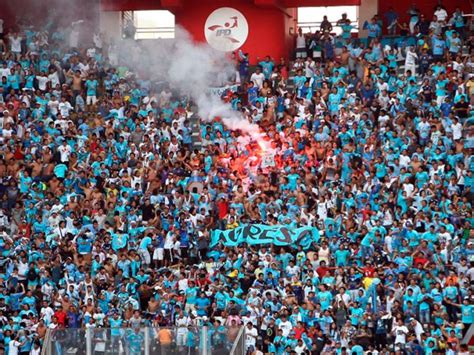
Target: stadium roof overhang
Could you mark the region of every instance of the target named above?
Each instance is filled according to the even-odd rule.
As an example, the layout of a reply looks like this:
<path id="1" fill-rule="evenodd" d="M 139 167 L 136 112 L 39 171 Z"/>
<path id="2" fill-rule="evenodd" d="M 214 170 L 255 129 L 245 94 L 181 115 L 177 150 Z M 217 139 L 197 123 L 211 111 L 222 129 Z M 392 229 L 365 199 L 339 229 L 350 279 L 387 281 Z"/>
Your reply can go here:
<path id="1" fill-rule="evenodd" d="M 163 9 L 171 11 L 186 7 L 186 3 L 191 0 L 101 0 L 102 4 L 102 9 L 106 11 L 128 11 L 151 10 L 158 10 Z M 259 7 L 276 7 L 287 8 L 304 7 L 327 6 L 347 6 L 360 5 L 361 0 L 245 0 Z M 204 0 L 199 1 L 211 1 L 216 2 L 218 6 L 225 5 L 226 1 Z M 231 5 L 232 1 L 228 1 L 229 5 Z"/>

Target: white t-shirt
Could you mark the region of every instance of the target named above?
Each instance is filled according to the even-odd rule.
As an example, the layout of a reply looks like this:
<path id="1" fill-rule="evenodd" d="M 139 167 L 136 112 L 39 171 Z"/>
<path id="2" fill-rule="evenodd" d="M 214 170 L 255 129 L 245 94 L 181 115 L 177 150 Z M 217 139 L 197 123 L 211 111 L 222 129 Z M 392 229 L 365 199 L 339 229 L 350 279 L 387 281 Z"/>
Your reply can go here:
<path id="1" fill-rule="evenodd" d="M 457 140 L 462 138 L 462 127 L 463 127 L 461 123 L 459 122 L 455 123 L 457 124 L 453 124 L 451 125 L 453 137 L 454 140 Z"/>
<path id="2" fill-rule="evenodd" d="M 415 326 L 413 328 L 414 330 L 418 341 L 421 342 L 421 335 L 424 333 L 423 326 L 417 321 Z"/>
<path id="3" fill-rule="evenodd" d="M 296 346 L 295 349 L 296 354 L 301 355 L 299 354 L 304 354 L 307 349 L 305 344 L 303 343 L 301 346 L 299 345 Z"/>
<path id="4" fill-rule="evenodd" d="M 394 327 L 395 340 L 395 344 L 401 343 L 399 344 L 405 344 L 406 342 L 406 336 L 408 333 L 409 332 L 407 327 L 403 325 L 402 326 L 398 326 Z"/>
<path id="5" fill-rule="evenodd" d="M 38 85 L 39 89 L 43 91 L 46 90 L 46 86 L 49 80 L 49 78 L 45 76 L 37 76 L 36 78 L 38 81 Z"/>
<path id="6" fill-rule="evenodd" d="M 263 73 L 257 74 L 258 73 L 253 73 L 251 76 L 250 80 L 260 89 L 262 88 L 265 77 Z"/>
<path id="7" fill-rule="evenodd" d="M 95 57 L 96 53 L 96 49 L 94 48 L 90 48 L 86 50 L 88 51 L 86 52 L 88 57 L 90 58 Z"/>
<path id="8" fill-rule="evenodd" d="M 256 338 L 258 335 L 257 330 L 254 326 L 250 329 L 249 330 L 247 326 L 245 330 L 246 338 L 246 346 L 255 346 L 256 342 Z"/>
<path id="9" fill-rule="evenodd" d="M 458 63 L 457 61 L 453 61 L 452 64 L 452 68 L 460 73 L 463 73 L 464 71 L 464 64 L 462 63 Z"/>
<path id="10" fill-rule="evenodd" d="M 21 51 L 21 44 L 22 38 L 21 36 L 15 37 L 12 36 L 8 39 L 10 39 L 11 51 L 16 53 L 20 53 Z"/>
<path id="11" fill-rule="evenodd" d="M 346 293 L 342 294 L 337 294 L 335 297 L 336 302 L 343 301 L 346 306 L 351 302 L 351 296 Z"/>
<path id="12" fill-rule="evenodd" d="M 380 115 L 378 119 L 379 123 L 381 127 L 385 127 L 387 124 L 387 123 L 390 119 L 391 118 L 387 115 Z"/>
<path id="13" fill-rule="evenodd" d="M 322 219 L 325 219 L 327 216 L 327 203 L 325 202 L 321 202 L 323 203 L 318 203 L 317 208 L 317 212 L 318 216 Z"/>
<path id="14" fill-rule="evenodd" d="M 412 66 L 416 64 L 416 62 L 417 54 L 415 52 L 407 51 L 406 56 L 405 65 L 409 65 Z"/>
<path id="15" fill-rule="evenodd" d="M 29 268 L 28 263 L 23 263 L 21 260 L 17 265 L 18 273 L 18 277 L 20 280 L 24 280 L 26 279 L 26 275 L 28 271 Z"/>
<path id="16" fill-rule="evenodd" d="M 301 35 L 300 37 L 299 33 L 296 40 L 296 48 L 301 49 L 307 48 L 306 47 L 306 41 L 304 35 Z"/>
<path id="17" fill-rule="evenodd" d="M 60 154 L 61 162 L 65 162 L 69 161 L 69 157 L 71 153 L 71 148 L 69 145 L 63 146 L 65 145 L 62 145 L 58 147 L 58 150 Z"/>
<path id="18" fill-rule="evenodd" d="M 164 248 L 165 249 L 169 249 L 169 250 L 173 248 L 174 244 L 173 239 L 173 234 L 169 233 L 168 233 L 165 239 Z"/>
<path id="19" fill-rule="evenodd" d="M 63 102 L 60 102 L 58 106 L 60 112 L 63 117 L 68 117 L 69 115 L 70 110 L 72 110 L 72 108 L 71 104 L 67 101 Z"/>
<path id="20" fill-rule="evenodd" d="M 452 239 L 452 238 L 449 232 L 445 231 L 447 232 L 439 233 L 439 241 L 444 242 L 449 245 Z"/>
<path id="21" fill-rule="evenodd" d="M 439 22 L 443 22 L 445 21 L 447 17 L 447 13 L 446 10 L 442 9 L 434 11 L 436 12 L 433 14 L 436 15 Z"/>
<path id="22" fill-rule="evenodd" d="M 392 247 L 392 236 L 388 235 L 387 235 L 384 242 L 386 247 L 389 252 L 392 252 L 393 248 Z"/>
<path id="23" fill-rule="evenodd" d="M 190 321 L 188 317 L 184 317 L 182 318 L 178 317 L 176 320 L 176 326 L 179 327 L 187 327 L 190 323 Z"/>
<path id="24" fill-rule="evenodd" d="M 308 77 L 312 77 L 314 76 L 314 72 L 316 67 L 316 63 L 313 61 L 306 61 L 305 64 L 305 76 Z"/>
<path id="25" fill-rule="evenodd" d="M 402 167 L 407 167 L 411 161 L 410 157 L 406 155 L 400 155 L 399 160 L 401 168 Z"/>
<path id="26" fill-rule="evenodd" d="M 406 184 L 407 183 L 403 184 L 403 189 L 406 193 L 407 197 L 411 197 L 414 190 L 414 185 L 410 183 Z"/>
<path id="27" fill-rule="evenodd" d="M 11 137 L 13 133 L 13 129 L 5 129 L 5 127 L 2 131 L 2 136 L 5 138 L 9 138 Z"/>
<path id="28" fill-rule="evenodd" d="M 59 101 L 57 100 L 50 100 L 48 103 L 48 107 L 52 115 L 57 115 L 58 111 Z"/>
<path id="29" fill-rule="evenodd" d="M 18 355 L 19 345 L 20 347 L 21 343 L 15 340 L 11 340 L 9 343 L 9 349 L 8 354 L 11 355 Z"/>
<path id="30" fill-rule="evenodd" d="M 57 72 L 57 71 L 48 75 L 48 80 L 50 81 L 53 88 L 60 84 L 59 76 Z"/>
<path id="31" fill-rule="evenodd" d="M 7 77 L 8 79 L 9 74 L 10 76 L 11 70 L 8 68 L 0 68 L 0 78 L 3 77 Z"/>
<path id="32" fill-rule="evenodd" d="M 280 323 L 278 327 L 281 331 L 282 329 L 283 336 L 289 336 L 290 333 L 293 327 L 291 323 L 287 320 L 288 321 L 282 322 Z"/>
<path id="33" fill-rule="evenodd" d="M 43 307 L 40 312 L 43 319 L 47 324 L 51 322 L 52 318 L 52 317 L 54 314 L 54 312 L 52 308 L 48 306 L 49 307 Z"/>

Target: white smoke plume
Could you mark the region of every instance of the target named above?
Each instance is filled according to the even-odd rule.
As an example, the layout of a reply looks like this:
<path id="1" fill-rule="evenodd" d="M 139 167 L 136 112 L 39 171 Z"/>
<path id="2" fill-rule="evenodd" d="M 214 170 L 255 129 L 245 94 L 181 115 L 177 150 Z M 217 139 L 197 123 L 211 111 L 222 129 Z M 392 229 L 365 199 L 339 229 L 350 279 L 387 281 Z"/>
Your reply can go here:
<path id="1" fill-rule="evenodd" d="M 252 123 L 239 112 L 233 110 L 230 104 L 223 102 L 220 98 L 210 94 L 209 87 L 224 86 L 234 74 L 235 69 L 226 54 L 215 50 L 205 43 L 196 43 L 184 29 L 177 27 L 175 40 L 147 41 L 121 41 L 116 44 L 119 60 L 139 75 L 158 78 L 169 83 L 171 88 L 189 96 L 198 105 L 198 113 L 201 119 L 208 122 L 219 116 L 226 128 L 233 130 L 239 130 L 243 133 L 252 136 L 256 141 L 260 135 L 258 125 Z"/>

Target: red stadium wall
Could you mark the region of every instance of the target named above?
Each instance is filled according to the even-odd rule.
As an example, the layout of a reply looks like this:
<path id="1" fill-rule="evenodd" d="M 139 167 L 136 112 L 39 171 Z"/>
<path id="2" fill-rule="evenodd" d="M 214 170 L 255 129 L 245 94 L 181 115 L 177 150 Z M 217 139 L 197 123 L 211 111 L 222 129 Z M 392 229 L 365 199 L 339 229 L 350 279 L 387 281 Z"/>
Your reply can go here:
<path id="1" fill-rule="evenodd" d="M 197 1 L 185 0 L 102 0 L 103 10 L 113 11 L 166 9 L 171 11 L 175 16 L 176 24 L 180 25 L 190 32 L 197 41 L 205 41 L 204 27 L 207 18 L 216 9 L 224 7 L 231 7 L 241 12 L 248 22 L 249 32 L 247 39 L 240 49 L 251 54 L 251 63 L 255 62 L 257 57 L 271 56 L 277 61 L 282 57 L 289 57 L 294 47 L 294 38 L 292 34 L 296 31 L 298 6 L 359 5 L 361 0 L 238 0 L 203 0 Z"/>
<path id="2" fill-rule="evenodd" d="M 400 16 L 402 21 L 408 21 L 410 17 L 406 14 L 412 4 L 415 4 L 418 9 L 429 19 L 433 16 L 435 9 L 439 2 L 438 0 L 419 0 L 415 1 L 411 0 L 398 0 L 395 2 L 383 0 L 379 0 L 378 4 L 379 8 L 378 14 L 382 16 L 386 13 L 391 6 Z M 451 0 L 449 1 L 443 1 L 441 2 L 444 7 L 449 14 L 453 13 L 457 6 L 466 13 L 471 13 L 472 11 L 470 3 L 468 0 Z"/>
<path id="3" fill-rule="evenodd" d="M 251 61 L 254 62 L 257 56 L 262 58 L 267 55 L 270 55 L 277 60 L 281 57 L 287 57 L 293 46 L 293 39 L 289 32 L 289 27 L 296 28 L 296 17 L 293 11 L 286 11 L 271 7 L 267 8 L 259 8 L 245 1 L 232 3 L 232 7 L 241 12 L 247 19 L 249 30 L 249 34 L 247 39 L 241 49 L 251 54 Z M 229 1 L 218 1 L 208 2 L 196 2 L 196 4 L 187 6 L 174 12 L 176 17 L 176 23 L 182 26 L 190 32 L 197 41 L 205 41 L 204 30 L 206 20 L 209 14 L 218 8 L 228 6 Z"/>
<path id="4" fill-rule="evenodd" d="M 102 8 L 107 11 L 129 11 L 148 10 L 169 9 L 184 6 L 188 6 L 188 3 L 197 3 L 201 6 L 203 2 L 209 1 L 212 2 L 212 0 L 158 0 L 101 0 Z M 303 7 L 332 6 L 343 6 L 360 5 L 361 0 L 229 0 L 224 2 L 225 6 L 234 7 L 236 3 L 247 3 L 259 6 L 279 6 L 284 8 Z"/>

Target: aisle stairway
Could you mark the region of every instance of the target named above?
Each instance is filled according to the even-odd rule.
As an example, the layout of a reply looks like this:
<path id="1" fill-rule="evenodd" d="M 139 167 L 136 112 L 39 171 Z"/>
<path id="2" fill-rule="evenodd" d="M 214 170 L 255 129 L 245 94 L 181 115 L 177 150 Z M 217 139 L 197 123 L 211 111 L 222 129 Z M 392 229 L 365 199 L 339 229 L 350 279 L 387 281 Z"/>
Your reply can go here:
<path id="1" fill-rule="evenodd" d="M 189 118 L 190 122 L 190 125 L 192 129 L 192 144 L 193 150 L 196 149 L 200 150 L 202 145 L 201 138 L 201 129 L 200 120 L 199 116 L 195 113 Z"/>

